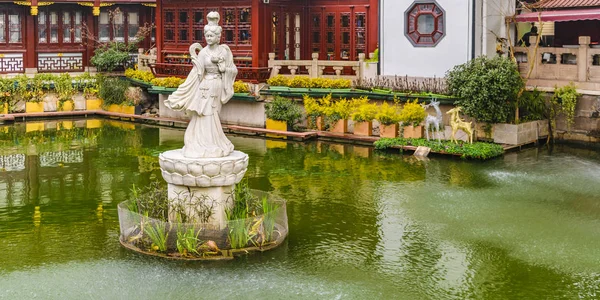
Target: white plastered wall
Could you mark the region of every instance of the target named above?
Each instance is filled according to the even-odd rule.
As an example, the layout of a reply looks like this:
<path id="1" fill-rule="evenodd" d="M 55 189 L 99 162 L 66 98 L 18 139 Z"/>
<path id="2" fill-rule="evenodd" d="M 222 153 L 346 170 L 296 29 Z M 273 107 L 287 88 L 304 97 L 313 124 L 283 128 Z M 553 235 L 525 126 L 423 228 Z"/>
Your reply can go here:
<path id="1" fill-rule="evenodd" d="M 381 75 L 407 75 L 417 77 L 443 77 L 446 71 L 456 65 L 468 61 L 471 56 L 471 41 L 472 37 L 471 30 L 471 1 L 465 0 L 436 0 L 437 4 L 445 10 L 445 37 L 434 47 L 414 47 L 404 34 L 405 26 L 405 11 L 414 4 L 414 0 L 381 0 L 381 16 L 380 14 L 382 47 L 381 60 Z"/>

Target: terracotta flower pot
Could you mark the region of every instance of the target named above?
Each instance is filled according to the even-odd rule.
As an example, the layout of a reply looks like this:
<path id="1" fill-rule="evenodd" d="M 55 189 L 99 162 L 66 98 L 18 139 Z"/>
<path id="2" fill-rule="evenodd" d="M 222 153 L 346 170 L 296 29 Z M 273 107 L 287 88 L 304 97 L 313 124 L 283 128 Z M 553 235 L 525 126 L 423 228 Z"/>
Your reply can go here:
<path id="1" fill-rule="evenodd" d="M 412 126 L 405 126 L 404 129 L 404 138 L 423 138 L 423 126 L 414 126 L 410 125 Z"/>
<path id="2" fill-rule="evenodd" d="M 356 135 L 367 136 L 371 136 L 372 134 L 372 122 L 370 121 L 366 122 L 355 122 L 354 125 L 354 134 Z"/>
<path id="3" fill-rule="evenodd" d="M 344 119 L 340 120 L 339 120 L 330 128 L 330 132 L 337 133 L 347 133 L 348 131 L 348 120 Z"/>
<path id="4" fill-rule="evenodd" d="M 381 124 L 380 127 L 380 137 L 393 138 L 395 138 L 399 136 L 399 124 L 397 123 L 395 124 L 387 125 Z"/>

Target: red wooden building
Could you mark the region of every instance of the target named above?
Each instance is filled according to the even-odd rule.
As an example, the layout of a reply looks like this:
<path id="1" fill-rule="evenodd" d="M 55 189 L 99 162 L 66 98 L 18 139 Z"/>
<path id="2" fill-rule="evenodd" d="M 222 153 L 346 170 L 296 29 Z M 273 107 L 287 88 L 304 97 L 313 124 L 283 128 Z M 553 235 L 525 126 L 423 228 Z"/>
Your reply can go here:
<path id="1" fill-rule="evenodd" d="M 222 41 L 230 46 L 238 66 L 256 69 L 267 66 L 268 53 L 272 52 L 276 54 L 276 59 L 311 59 L 311 53 L 319 53 L 319 59 L 340 60 L 357 60 L 359 53 L 371 53 L 377 48 L 378 38 L 378 0 L 187 0 L 157 0 L 157 33 L 158 63 L 155 71 L 160 74 L 176 74 L 176 64 L 189 64 L 188 51 L 189 45 L 194 42 L 199 42 L 204 45 L 203 28 L 206 23 L 205 17 L 209 11 L 218 11 L 221 16 L 220 24 L 223 28 Z"/>
<path id="2" fill-rule="evenodd" d="M 128 43 L 134 40 L 139 27 L 147 23 L 152 24 L 154 19 L 155 0 L 122 0 L 114 2 L 108 2 L 97 0 L 65 0 L 54 2 L 43 2 L 35 0 L 27 1 L 0 1 L 0 73 L 51 72 L 83 71 L 89 64 L 89 60 L 93 53 L 96 44 L 94 40 L 102 42 L 117 41 Z M 142 42 L 141 47 L 150 47 L 153 39 L 149 38 Z M 114 14 L 115 10 L 121 13 Z"/>

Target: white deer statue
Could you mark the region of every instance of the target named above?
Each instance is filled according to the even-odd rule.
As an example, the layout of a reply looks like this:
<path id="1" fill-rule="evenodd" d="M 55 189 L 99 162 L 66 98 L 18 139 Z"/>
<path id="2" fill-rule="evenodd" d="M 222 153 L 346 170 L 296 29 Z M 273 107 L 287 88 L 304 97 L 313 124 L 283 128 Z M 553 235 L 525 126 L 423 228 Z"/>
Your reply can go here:
<path id="1" fill-rule="evenodd" d="M 425 127 L 426 137 L 429 142 L 430 138 L 429 132 L 431 132 L 433 138 L 435 138 L 437 132 L 437 138 L 440 142 L 440 133 L 442 124 L 442 113 L 439 107 L 440 102 L 435 99 L 432 99 L 431 103 L 425 106 L 425 108 L 432 107 L 436 110 L 436 116 L 428 115 L 425 120 Z"/>

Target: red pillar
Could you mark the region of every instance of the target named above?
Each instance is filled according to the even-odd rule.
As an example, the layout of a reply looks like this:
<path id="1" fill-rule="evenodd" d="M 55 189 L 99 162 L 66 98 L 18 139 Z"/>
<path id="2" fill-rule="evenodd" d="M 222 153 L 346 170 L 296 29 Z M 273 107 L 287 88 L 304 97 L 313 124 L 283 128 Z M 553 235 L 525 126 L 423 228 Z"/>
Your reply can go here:
<path id="1" fill-rule="evenodd" d="M 366 53 L 366 57 L 368 58 L 369 53 L 373 52 L 378 47 L 379 37 L 379 13 L 378 0 L 370 0 L 370 3 L 367 7 L 367 16 L 368 20 L 367 25 L 368 26 L 367 31 L 367 42 L 365 51 Z"/>
<path id="2" fill-rule="evenodd" d="M 23 41 L 25 45 L 25 49 L 26 51 L 24 59 L 24 67 L 27 72 L 27 68 L 37 68 L 36 51 L 35 47 L 37 39 L 35 35 L 35 25 L 34 16 L 32 16 L 29 7 L 25 7 L 24 11 L 26 11 L 25 16 L 25 36 L 23 36 Z"/>
<path id="3" fill-rule="evenodd" d="M 93 15 L 89 10 L 86 16 L 85 20 L 88 32 L 94 36 L 90 37 L 86 37 L 85 46 L 86 44 L 86 55 L 84 63 L 84 68 L 87 67 L 91 66 L 90 61 L 91 57 L 94 55 L 95 43 L 94 39 L 92 39 L 97 37 L 95 17 Z"/>
<path id="4" fill-rule="evenodd" d="M 163 62 L 162 59 L 163 37 L 162 36 L 163 33 L 162 30 L 163 26 L 162 21 L 162 1 L 160 0 L 156 0 L 155 20 L 156 32 L 155 36 L 156 40 L 157 56 L 157 62 Z"/>

